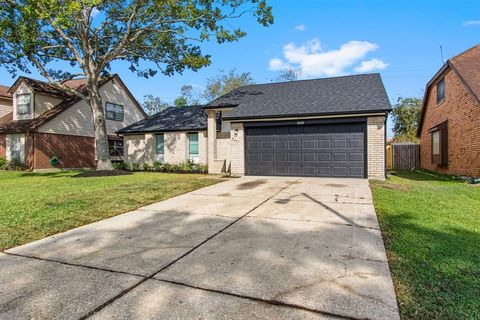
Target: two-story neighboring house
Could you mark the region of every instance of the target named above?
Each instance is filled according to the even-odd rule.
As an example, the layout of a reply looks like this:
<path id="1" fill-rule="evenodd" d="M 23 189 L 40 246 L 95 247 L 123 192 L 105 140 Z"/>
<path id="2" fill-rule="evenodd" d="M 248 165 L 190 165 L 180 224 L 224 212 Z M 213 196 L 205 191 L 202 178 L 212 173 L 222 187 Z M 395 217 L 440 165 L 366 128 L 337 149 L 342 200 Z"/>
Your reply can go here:
<path id="1" fill-rule="evenodd" d="M 24 164 L 26 168 L 35 170 L 52 168 L 49 162 L 50 157 L 56 156 L 60 161 L 59 168 L 90 168 L 96 166 L 94 131 L 92 112 L 89 105 L 75 95 L 67 94 L 44 82 L 20 76 L 3 96 L 10 97 L 11 109 L 3 106 L 0 96 L 0 157 L 4 157 L 9 161 L 15 159 Z M 100 93 L 104 102 L 107 130 L 109 137 L 110 154 L 112 160 L 123 160 L 123 138 L 117 136 L 115 131 L 146 118 L 146 114 L 118 75 L 113 75 L 102 80 L 100 87 Z M 86 92 L 85 79 L 75 79 L 63 83 L 76 90 Z"/>
<path id="2" fill-rule="evenodd" d="M 476 177 L 480 177 L 480 44 L 448 60 L 429 82 L 426 87 L 420 123 L 417 134 L 420 139 L 421 149 L 420 161 L 422 168 L 443 173 Z"/>

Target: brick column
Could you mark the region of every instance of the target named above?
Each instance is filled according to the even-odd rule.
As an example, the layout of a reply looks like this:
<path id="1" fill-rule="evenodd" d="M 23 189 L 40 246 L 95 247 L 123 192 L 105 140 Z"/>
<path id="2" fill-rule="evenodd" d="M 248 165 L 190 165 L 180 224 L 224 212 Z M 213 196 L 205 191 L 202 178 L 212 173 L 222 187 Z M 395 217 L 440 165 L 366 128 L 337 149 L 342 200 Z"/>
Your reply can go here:
<path id="1" fill-rule="evenodd" d="M 243 123 L 231 123 L 231 173 L 237 176 L 241 176 L 245 174 L 245 165 L 244 136 L 244 130 Z"/>
<path id="2" fill-rule="evenodd" d="M 367 117 L 367 151 L 368 173 L 368 178 L 373 179 L 385 179 L 385 129 L 385 116 L 375 116 L 373 117 Z"/>
<path id="3" fill-rule="evenodd" d="M 213 174 L 218 173 L 216 169 L 215 163 L 216 155 L 216 133 L 217 135 L 216 126 L 216 111 L 212 110 L 207 110 L 208 120 L 208 138 L 207 149 L 208 169 L 208 173 Z"/>

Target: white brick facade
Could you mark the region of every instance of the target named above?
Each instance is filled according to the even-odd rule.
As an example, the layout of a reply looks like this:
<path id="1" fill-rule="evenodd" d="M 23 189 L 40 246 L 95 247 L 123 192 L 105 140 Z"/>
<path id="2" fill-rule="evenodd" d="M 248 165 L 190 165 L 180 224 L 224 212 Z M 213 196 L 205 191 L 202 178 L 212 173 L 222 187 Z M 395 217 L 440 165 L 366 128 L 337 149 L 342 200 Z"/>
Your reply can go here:
<path id="1" fill-rule="evenodd" d="M 368 178 L 375 179 L 384 179 L 385 177 L 385 131 L 385 116 L 375 116 L 373 117 L 367 117 L 367 150 Z"/>

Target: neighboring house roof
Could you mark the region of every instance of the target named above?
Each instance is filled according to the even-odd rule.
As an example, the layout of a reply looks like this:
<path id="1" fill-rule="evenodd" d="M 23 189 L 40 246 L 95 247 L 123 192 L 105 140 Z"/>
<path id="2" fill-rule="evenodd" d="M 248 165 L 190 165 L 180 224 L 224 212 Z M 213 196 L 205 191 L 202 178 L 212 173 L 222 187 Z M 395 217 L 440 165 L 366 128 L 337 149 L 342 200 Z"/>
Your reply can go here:
<path id="1" fill-rule="evenodd" d="M 68 80 L 64 81 L 63 84 L 71 88 L 76 89 L 80 89 L 84 86 L 85 86 L 87 82 L 86 80 L 88 79 L 84 78 L 79 78 L 81 79 L 76 79 Z"/>
<path id="2" fill-rule="evenodd" d="M 428 96 L 431 87 L 437 80 L 439 78 L 444 75 L 445 71 L 450 69 L 454 71 L 466 88 L 480 104 L 480 44 L 478 44 L 457 55 L 450 59 L 443 65 L 426 85 L 420 122 L 417 131 L 417 137 L 419 137 L 423 125 Z"/>
<path id="3" fill-rule="evenodd" d="M 318 79 L 254 85 L 244 86 L 209 103 L 205 108 L 235 107 L 224 119 L 230 120 L 254 118 L 273 118 L 299 116 L 336 115 L 358 113 L 386 112 L 391 110 L 391 105 L 379 74 L 364 74 L 357 75 Z"/>
<path id="4" fill-rule="evenodd" d="M 116 133 L 123 134 L 127 134 L 151 132 L 187 131 L 200 131 L 207 130 L 207 115 L 202 106 L 198 105 L 196 106 L 174 107 L 170 107 L 148 118 L 135 123 L 120 130 Z"/>
<path id="5" fill-rule="evenodd" d="M 13 121 L 12 113 L 10 113 L 0 119 L 0 132 L 6 132 L 17 133 L 34 130 L 51 120 L 81 100 L 81 98 L 77 96 L 65 93 L 64 92 L 63 101 L 34 119 Z M 147 116 L 142 107 L 134 97 L 118 75 L 115 74 L 111 76 L 103 78 L 99 84 L 99 88 L 113 79 L 119 83 L 145 117 Z M 28 79 L 26 83 L 34 89 L 40 88 L 41 92 L 46 93 L 48 85 L 50 87 L 52 86 L 41 81 L 23 77 L 23 80 Z M 84 87 L 85 79 L 78 79 L 74 80 L 69 80 L 70 84 L 66 84 L 73 87 L 85 95 L 88 90 Z M 13 87 L 18 86 L 22 81 L 18 82 L 21 77 L 15 81 L 14 86 L 10 87 L 10 92 L 14 92 Z"/>
<path id="6" fill-rule="evenodd" d="M 0 97 L 10 99 L 12 99 L 12 95 L 9 92 L 10 87 L 2 85 L 0 85 Z"/>
<path id="7" fill-rule="evenodd" d="M 21 83 L 25 83 L 36 92 L 44 94 L 48 96 L 57 97 L 63 99 L 67 98 L 71 95 L 59 89 L 46 82 L 22 76 L 19 76 L 9 90 L 9 94 L 13 94 Z"/>

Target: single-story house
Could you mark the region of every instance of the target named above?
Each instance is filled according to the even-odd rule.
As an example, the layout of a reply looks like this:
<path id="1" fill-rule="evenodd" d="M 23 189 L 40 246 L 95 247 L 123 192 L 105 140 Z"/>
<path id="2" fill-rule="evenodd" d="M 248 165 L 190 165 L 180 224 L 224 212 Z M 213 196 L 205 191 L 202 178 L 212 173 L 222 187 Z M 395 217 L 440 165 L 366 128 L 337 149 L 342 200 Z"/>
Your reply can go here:
<path id="1" fill-rule="evenodd" d="M 45 82 L 20 76 L 8 90 L 0 88 L 0 157 L 4 157 L 9 161 L 16 160 L 21 163 L 28 169 L 39 170 L 52 168 L 48 160 L 55 155 L 59 160 L 58 168 L 91 168 L 96 166 L 95 143 L 92 112 L 90 106 L 77 96 L 60 90 Z M 117 74 L 101 79 L 100 88 L 100 94 L 104 102 L 107 131 L 109 142 L 111 160 L 123 161 L 124 150 L 122 138 L 116 135 L 116 131 L 124 127 L 137 122 L 147 117 L 144 111 Z M 63 82 L 66 86 L 86 94 L 86 79 L 76 79 Z"/>
<path id="2" fill-rule="evenodd" d="M 386 170 L 386 122 L 391 106 L 379 73 L 244 86 L 211 102 L 202 108 L 198 106 L 182 109 L 168 109 L 158 115 L 123 129 L 117 133 L 125 135 L 127 161 L 151 162 L 155 160 L 171 163 L 192 160 L 208 164 L 209 173 L 230 172 L 235 175 L 313 176 L 328 177 L 384 178 Z M 196 151 L 198 147 L 198 158 L 190 150 Z"/>
<path id="3" fill-rule="evenodd" d="M 426 86 L 420 123 L 417 134 L 420 139 L 420 164 L 422 168 L 443 173 L 476 177 L 480 177 L 480 45 L 477 45 L 448 60 L 436 73 Z"/>
<path id="4" fill-rule="evenodd" d="M 202 106 L 186 106 L 182 107 L 170 107 L 148 118 L 126 127 L 118 131 L 119 134 L 124 136 L 125 150 L 125 162 L 142 164 L 145 163 L 151 164 L 157 161 L 170 164 L 183 163 L 189 160 L 198 163 L 207 164 L 207 115 Z"/>

